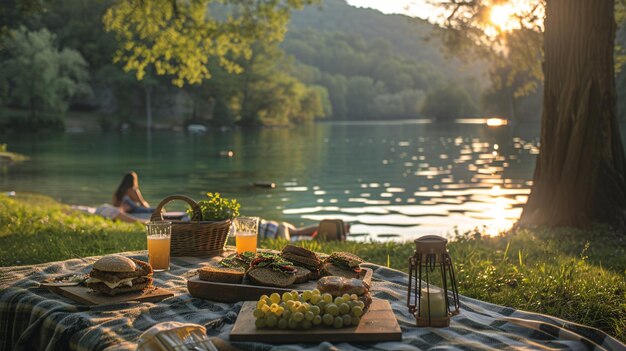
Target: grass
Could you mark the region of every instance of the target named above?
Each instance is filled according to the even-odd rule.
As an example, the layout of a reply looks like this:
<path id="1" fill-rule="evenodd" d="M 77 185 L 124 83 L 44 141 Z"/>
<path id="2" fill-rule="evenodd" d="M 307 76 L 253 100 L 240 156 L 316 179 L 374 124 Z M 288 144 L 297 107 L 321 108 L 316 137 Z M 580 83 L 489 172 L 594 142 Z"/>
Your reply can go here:
<path id="1" fill-rule="evenodd" d="M 495 237 L 484 237 L 480 231 L 456 234 L 456 239 L 448 245 L 455 264 L 460 294 L 501 305 L 547 314 L 601 329 L 626 342 L 626 237 L 601 226 L 587 231 L 567 229 L 555 230 L 520 230 Z M 48 198 L 36 195 L 23 195 L 13 198 L 0 195 L 0 266 L 29 264 L 123 251 L 146 249 L 142 225 L 115 223 L 93 216 L 78 213 Z M 413 243 L 404 243 L 304 242 L 300 245 L 318 252 L 349 251 L 357 254 L 368 261 L 404 271 L 408 268 L 407 258 L 413 254 Z M 263 240 L 259 246 L 266 248 L 281 249 L 287 242 L 279 240 Z"/>

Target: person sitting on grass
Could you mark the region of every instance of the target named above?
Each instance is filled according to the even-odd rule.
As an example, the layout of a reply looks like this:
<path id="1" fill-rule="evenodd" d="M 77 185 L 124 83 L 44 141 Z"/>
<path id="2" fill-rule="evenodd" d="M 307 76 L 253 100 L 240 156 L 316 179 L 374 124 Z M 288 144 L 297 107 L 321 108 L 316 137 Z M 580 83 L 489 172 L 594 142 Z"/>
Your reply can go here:
<path id="1" fill-rule="evenodd" d="M 258 228 L 259 238 L 263 238 L 274 239 L 279 238 L 292 241 L 307 240 L 324 237 L 325 240 L 332 240 L 345 241 L 350 228 L 350 224 L 345 224 L 340 220 L 323 220 L 317 225 L 309 226 L 300 228 L 296 228 L 293 224 L 286 222 L 271 221 L 260 219 Z"/>
<path id="2" fill-rule="evenodd" d="M 149 203 L 144 199 L 139 189 L 138 178 L 137 174 L 132 171 L 124 175 L 122 181 L 113 195 L 113 200 L 112 202 L 113 206 L 119 207 L 121 211 L 129 214 L 152 213 L 155 209 L 150 207 Z"/>

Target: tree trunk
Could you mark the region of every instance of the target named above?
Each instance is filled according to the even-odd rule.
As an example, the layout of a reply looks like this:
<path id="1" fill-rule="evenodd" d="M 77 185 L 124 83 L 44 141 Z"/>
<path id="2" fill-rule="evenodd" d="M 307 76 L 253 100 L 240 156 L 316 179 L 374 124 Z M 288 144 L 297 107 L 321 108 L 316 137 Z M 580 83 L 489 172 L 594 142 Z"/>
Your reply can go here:
<path id="1" fill-rule="evenodd" d="M 533 183 L 533 188 L 520 220 L 521 225 L 567 226 L 584 227 L 595 222 L 609 223 L 620 229 L 624 229 L 626 204 L 626 184 L 624 178 L 626 161 L 616 118 L 616 98 L 613 55 L 615 33 L 614 0 L 547 0 L 545 26 L 545 59 L 543 68 L 545 77 L 540 153 L 537 159 Z"/>

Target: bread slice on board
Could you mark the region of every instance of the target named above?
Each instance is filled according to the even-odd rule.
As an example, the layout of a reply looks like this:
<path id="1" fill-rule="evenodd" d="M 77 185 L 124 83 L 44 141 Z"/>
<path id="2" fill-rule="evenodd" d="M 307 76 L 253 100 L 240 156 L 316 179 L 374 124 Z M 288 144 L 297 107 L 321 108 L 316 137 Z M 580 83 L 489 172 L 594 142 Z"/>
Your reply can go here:
<path id="1" fill-rule="evenodd" d="M 265 267 L 259 268 L 251 268 L 247 273 L 247 277 L 252 283 L 256 285 L 271 286 L 285 288 L 295 283 L 296 279 L 296 274 L 291 274 L 278 271 Z"/>

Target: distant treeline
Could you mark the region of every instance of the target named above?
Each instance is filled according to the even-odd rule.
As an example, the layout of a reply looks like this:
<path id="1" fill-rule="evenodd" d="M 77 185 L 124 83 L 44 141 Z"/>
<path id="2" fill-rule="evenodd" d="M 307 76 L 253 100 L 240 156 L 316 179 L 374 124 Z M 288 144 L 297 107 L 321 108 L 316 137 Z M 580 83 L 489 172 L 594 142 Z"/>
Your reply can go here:
<path id="1" fill-rule="evenodd" d="M 227 73 L 214 62 L 209 63 L 213 77 L 199 85 L 172 86 L 170 77 L 157 76 L 152 70 L 141 81 L 112 62 L 117 43 L 115 37 L 103 30 L 102 15 L 113 1 L 65 0 L 44 1 L 45 11 L 37 12 L 19 22 L 3 40 L 5 49 L 0 52 L 0 123 L 14 127 L 61 127 L 68 111 L 98 114 L 102 129 L 113 128 L 122 123 L 144 125 L 147 114 L 153 115 L 156 123 L 172 124 L 200 123 L 218 125 L 283 125 L 305 123 L 318 119 L 337 120 L 369 120 L 415 118 L 455 119 L 495 114 L 526 119 L 538 119 L 540 94 L 519 98 L 512 98 L 506 89 L 492 90 L 487 77 L 487 63 L 471 59 L 467 63 L 445 57 L 432 25 L 422 20 L 350 7 L 342 0 L 325 0 L 320 8 L 310 7 L 294 14 L 285 39 L 281 45 L 256 44 L 250 57 L 238 62 L 246 70 L 239 74 Z"/>

